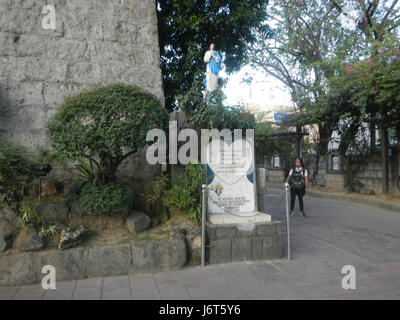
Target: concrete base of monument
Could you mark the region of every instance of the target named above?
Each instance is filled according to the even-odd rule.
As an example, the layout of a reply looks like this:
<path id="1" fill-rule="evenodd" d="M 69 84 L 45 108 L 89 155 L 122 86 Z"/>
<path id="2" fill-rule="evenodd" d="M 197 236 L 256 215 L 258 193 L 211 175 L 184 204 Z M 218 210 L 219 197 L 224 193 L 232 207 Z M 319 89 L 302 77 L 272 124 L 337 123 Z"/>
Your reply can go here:
<path id="1" fill-rule="evenodd" d="M 208 222 L 215 224 L 247 224 L 251 223 L 270 222 L 272 217 L 268 214 L 260 212 L 252 212 L 250 213 L 241 213 L 240 215 L 236 214 L 222 213 L 218 213 L 208 214 Z"/>
<path id="2" fill-rule="evenodd" d="M 225 223 L 216 223 L 206 222 L 206 259 L 209 264 L 227 263 L 231 262 L 242 261 L 270 260 L 282 258 L 283 253 L 282 234 L 282 223 L 279 221 L 271 221 L 270 215 L 266 214 L 264 218 L 270 220 L 257 222 L 257 221 L 234 223 L 229 224 Z M 256 217 L 248 218 L 246 219 L 253 219 Z"/>

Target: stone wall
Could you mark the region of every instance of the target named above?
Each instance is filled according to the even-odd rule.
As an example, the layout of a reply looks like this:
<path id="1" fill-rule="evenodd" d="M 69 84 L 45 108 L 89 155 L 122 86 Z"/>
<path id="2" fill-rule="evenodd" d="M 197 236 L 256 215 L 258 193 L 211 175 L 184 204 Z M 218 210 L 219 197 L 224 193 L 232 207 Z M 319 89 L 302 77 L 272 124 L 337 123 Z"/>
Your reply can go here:
<path id="1" fill-rule="evenodd" d="M 327 173 L 325 177 L 326 182 L 325 186 L 328 191 L 337 192 L 342 192 L 344 191 L 345 181 L 345 175 L 342 173 Z"/>
<path id="2" fill-rule="evenodd" d="M 309 172 L 309 176 L 315 186 L 316 185 L 322 187 L 326 186 L 328 182 L 326 181 L 327 177 L 328 170 L 327 169 L 327 164 L 328 158 L 325 156 L 320 156 L 318 163 L 318 171 L 317 169 L 317 165 L 316 160 L 309 163 L 306 163 L 306 166 Z"/>
<path id="3" fill-rule="evenodd" d="M 363 160 L 355 160 L 350 165 L 348 158 L 344 159 L 344 169 L 335 171 L 328 167 L 329 158 L 325 156 L 320 158 L 318 174 L 314 176 L 316 168 L 315 160 L 307 164 L 307 167 L 310 173 L 310 177 L 313 186 L 323 187 L 325 190 L 335 192 L 346 192 L 346 178 L 349 174 L 349 172 L 356 172 L 355 178 L 353 180 L 353 186 L 356 191 L 367 194 L 382 194 L 382 172 L 380 155 L 375 154 Z M 400 163 L 399 155 L 394 149 L 389 159 L 389 169 L 390 191 L 394 196 L 400 194 L 400 177 L 399 179 Z M 358 161 L 362 161 L 361 167 L 358 168 L 359 164 Z"/>
<path id="4" fill-rule="evenodd" d="M 286 170 L 282 169 L 270 169 L 268 170 L 267 179 L 268 183 L 275 184 L 283 184 L 286 178 Z"/>
<path id="5" fill-rule="evenodd" d="M 118 276 L 118 275 L 142 273 L 156 272 L 174 270 L 182 268 L 187 262 L 187 249 L 185 241 L 182 236 L 178 235 L 172 239 L 167 241 L 141 241 L 124 244 L 120 244 L 105 246 L 97 246 L 89 248 L 74 248 L 69 250 L 34 253 L 24 253 L 13 255 L 0 254 L 0 286 L 15 286 L 20 285 L 39 284 L 43 276 L 41 270 L 44 265 L 53 265 L 56 269 L 57 281 L 75 280 L 88 278 Z"/>
<path id="6" fill-rule="evenodd" d="M 119 82 L 137 85 L 151 92 L 164 104 L 161 73 L 155 1 L 151 0 L 61 0 L 54 1 L 40 0 L 0 0 L 0 137 L 9 139 L 17 143 L 33 149 L 37 146 L 45 147 L 49 144 L 45 134 L 45 124 L 54 114 L 64 97 L 95 86 Z M 43 30 L 42 19 L 46 16 L 42 12 L 42 7 L 48 4 L 55 4 L 56 30 Z"/>

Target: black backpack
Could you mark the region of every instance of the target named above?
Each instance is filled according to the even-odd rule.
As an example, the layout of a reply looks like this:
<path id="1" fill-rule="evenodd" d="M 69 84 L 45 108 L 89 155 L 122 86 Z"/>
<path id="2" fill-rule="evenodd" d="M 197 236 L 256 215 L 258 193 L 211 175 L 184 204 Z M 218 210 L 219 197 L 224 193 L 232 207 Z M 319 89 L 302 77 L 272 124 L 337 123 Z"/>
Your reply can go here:
<path id="1" fill-rule="evenodd" d="M 290 186 L 294 189 L 296 190 L 300 190 L 305 189 L 305 168 L 302 168 L 302 171 L 296 172 L 296 168 L 292 168 L 293 172 L 291 177 L 289 181 Z"/>

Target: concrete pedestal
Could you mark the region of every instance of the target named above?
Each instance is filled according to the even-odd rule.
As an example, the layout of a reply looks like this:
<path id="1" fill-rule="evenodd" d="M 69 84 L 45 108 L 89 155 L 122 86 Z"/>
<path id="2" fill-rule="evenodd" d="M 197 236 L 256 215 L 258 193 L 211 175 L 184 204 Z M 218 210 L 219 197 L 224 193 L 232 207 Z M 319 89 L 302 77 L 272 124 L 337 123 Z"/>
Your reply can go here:
<path id="1" fill-rule="evenodd" d="M 282 237 L 282 225 L 280 221 L 267 221 L 244 223 L 233 223 L 229 224 L 223 223 L 218 224 L 207 222 L 206 227 L 206 259 L 209 264 L 226 263 L 238 261 L 266 260 L 279 259 L 283 256 Z M 247 219 L 242 217 L 239 219 Z M 260 216 L 266 219 L 267 217 Z M 264 215 L 270 217 L 269 215 Z"/>

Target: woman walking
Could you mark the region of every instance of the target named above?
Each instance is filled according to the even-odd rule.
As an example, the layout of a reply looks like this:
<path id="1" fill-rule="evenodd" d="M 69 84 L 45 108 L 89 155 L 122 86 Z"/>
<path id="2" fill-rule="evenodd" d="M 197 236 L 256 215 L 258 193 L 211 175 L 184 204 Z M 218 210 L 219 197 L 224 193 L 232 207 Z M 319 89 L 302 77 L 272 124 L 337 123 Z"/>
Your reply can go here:
<path id="1" fill-rule="evenodd" d="M 296 196 L 298 197 L 301 215 L 306 218 L 304 211 L 304 206 L 303 197 L 308 190 L 309 182 L 308 175 L 308 171 L 305 167 L 302 159 L 296 159 L 295 166 L 294 168 L 290 170 L 289 174 L 286 181 L 290 184 L 291 200 L 291 216 L 295 215 L 294 214 L 294 208 Z"/>

